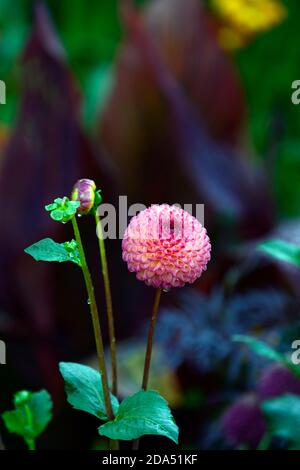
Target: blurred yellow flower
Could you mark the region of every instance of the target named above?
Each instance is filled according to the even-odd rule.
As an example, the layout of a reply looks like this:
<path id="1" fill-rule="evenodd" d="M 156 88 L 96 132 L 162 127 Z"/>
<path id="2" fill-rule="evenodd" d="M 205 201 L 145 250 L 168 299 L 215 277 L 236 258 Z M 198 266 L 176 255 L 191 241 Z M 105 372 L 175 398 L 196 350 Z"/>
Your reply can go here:
<path id="1" fill-rule="evenodd" d="M 135 340 L 125 340 L 118 343 L 118 359 L 119 381 L 119 393 L 120 397 L 125 397 L 133 394 L 140 390 L 141 384 L 141 376 L 144 364 L 145 354 L 145 348 L 143 344 Z M 158 390 L 168 402 L 172 408 L 177 408 L 181 406 L 183 402 L 183 395 L 180 383 L 176 371 L 168 362 L 162 349 L 157 344 L 153 352 L 152 357 L 151 371 L 149 381 L 149 389 Z M 87 364 L 92 367 L 97 368 L 97 359 L 94 357 L 89 360 Z M 108 363 L 108 373 L 111 374 L 111 368 L 109 360 Z"/>
<path id="2" fill-rule="evenodd" d="M 221 26 L 218 31 L 218 41 L 221 47 L 222 46 L 224 49 L 229 50 L 233 50 L 238 49 L 246 45 L 249 41 L 249 36 L 244 35 L 239 32 L 239 31 L 227 26 Z"/>
<path id="3" fill-rule="evenodd" d="M 283 21 L 287 14 L 287 11 L 283 4 L 276 0 L 211 0 L 211 5 L 213 10 L 223 23 L 219 31 L 219 36 L 220 44 L 229 49 L 241 47 L 245 44 L 255 35 L 268 30 Z"/>

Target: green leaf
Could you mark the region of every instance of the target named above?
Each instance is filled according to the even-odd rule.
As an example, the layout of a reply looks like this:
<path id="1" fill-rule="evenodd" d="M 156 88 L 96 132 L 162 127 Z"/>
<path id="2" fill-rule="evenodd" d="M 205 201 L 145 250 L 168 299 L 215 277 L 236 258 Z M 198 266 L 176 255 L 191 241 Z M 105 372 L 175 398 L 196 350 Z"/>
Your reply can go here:
<path id="1" fill-rule="evenodd" d="M 6 426 L 6 427 L 10 433 L 15 433 L 20 435 L 24 437 L 26 437 L 29 435 L 30 431 L 28 427 L 28 423 L 26 421 L 26 416 L 25 414 L 22 410 L 18 409 L 17 410 L 7 411 L 2 414 L 2 417 Z"/>
<path id="2" fill-rule="evenodd" d="M 54 203 L 57 205 L 59 205 L 63 203 L 63 198 L 57 197 L 59 198 L 56 198 L 54 199 Z"/>
<path id="3" fill-rule="evenodd" d="M 276 398 L 264 401 L 261 406 L 262 410 L 268 421 L 269 428 L 272 434 L 287 439 L 293 443 L 293 448 L 300 448 L 300 435 L 299 431 L 300 427 L 300 397 L 292 394 L 287 394 Z"/>
<path id="4" fill-rule="evenodd" d="M 76 409 L 87 412 L 97 417 L 102 420 L 107 420 L 102 386 L 100 373 L 96 370 L 90 367 L 76 363 L 70 363 L 60 362 L 59 367 L 60 371 L 64 379 L 68 402 Z M 111 394 L 111 401 L 114 414 L 117 413 L 119 405 L 117 398 Z"/>
<path id="5" fill-rule="evenodd" d="M 259 355 L 271 360 L 277 361 L 282 363 L 287 364 L 285 357 L 273 349 L 265 343 L 250 336 L 244 335 L 233 335 L 232 340 L 237 342 L 241 342 L 248 345 L 251 349 L 251 350 Z"/>
<path id="6" fill-rule="evenodd" d="M 300 268 L 300 247 L 294 244 L 280 240 L 270 240 L 266 241 L 258 246 L 258 249 L 278 260 L 287 262 L 292 264 Z"/>
<path id="7" fill-rule="evenodd" d="M 45 389 L 40 391 L 32 394 L 29 404 L 30 409 L 32 414 L 33 422 L 33 426 L 35 437 L 39 435 L 43 432 L 47 425 L 51 421 L 52 415 L 52 402 L 51 398 L 49 394 Z"/>
<path id="8" fill-rule="evenodd" d="M 16 409 L 11 411 L 7 411 L 2 414 L 2 417 L 9 432 L 19 434 L 26 440 L 32 440 L 39 436 L 44 430 L 52 417 L 52 401 L 49 394 L 46 390 L 42 390 L 30 394 L 28 400 L 19 405 L 15 405 Z"/>
<path id="9" fill-rule="evenodd" d="M 87 125 L 90 126 L 100 117 L 105 106 L 114 82 L 114 71 L 113 66 L 109 63 L 105 64 L 101 64 L 88 73 L 84 81 L 83 85 L 85 97 L 84 106 L 84 119 Z"/>
<path id="10" fill-rule="evenodd" d="M 56 203 L 53 203 L 46 205 L 45 208 L 46 211 L 51 211 L 57 208 L 57 204 Z"/>
<path id="11" fill-rule="evenodd" d="M 50 216 L 53 220 L 58 221 L 62 221 L 64 217 L 64 212 L 58 209 L 54 209 L 50 214 Z"/>
<path id="12" fill-rule="evenodd" d="M 135 439 L 145 435 L 161 435 L 166 437 L 178 444 L 178 428 L 173 418 L 169 407 L 165 399 L 156 391 L 140 391 L 137 393 L 124 399 L 120 405 L 114 420 L 108 422 L 99 427 L 99 434 L 112 439 L 129 440 Z"/>
<path id="13" fill-rule="evenodd" d="M 80 266 L 80 261 L 78 249 L 76 242 L 72 241 L 73 242 L 58 243 L 50 238 L 46 238 L 37 242 L 24 250 L 28 254 L 33 257 L 37 261 L 60 262 L 73 262 Z M 71 246 L 65 243 L 72 243 L 72 249 L 69 247 Z"/>

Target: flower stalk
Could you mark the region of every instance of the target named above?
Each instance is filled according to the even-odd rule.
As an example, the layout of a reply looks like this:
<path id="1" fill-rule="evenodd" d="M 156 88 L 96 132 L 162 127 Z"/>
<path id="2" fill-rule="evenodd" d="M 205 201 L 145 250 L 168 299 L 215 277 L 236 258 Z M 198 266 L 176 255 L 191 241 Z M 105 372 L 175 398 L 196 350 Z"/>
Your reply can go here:
<path id="1" fill-rule="evenodd" d="M 109 420 L 113 420 L 114 416 L 111 403 L 105 359 L 103 341 L 97 305 L 94 292 L 94 289 L 84 250 L 78 225 L 75 217 L 72 217 L 72 223 L 74 232 L 79 251 L 83 274 L 87 290 L 94 332 L 97 354 L 99 367 L 101 374 L 101 378 L 104 398 L 106 413 Z"/>
<path id="2" fill-rule="evenodd" d="M 117 395 L 118 384 L 117 377 L 117 363 L 116 342 L 114 320 L 111 291 L 109 274 L 108 269 L 106 253 L 105 245 L 104 241 L 103 236 L 102 226 L 100 218 L 96 210 L 95 216 L 95 220 L 97 231 L 97 235 L 99 247 L 100 256 L 102 272 L 104 283 L 108 324 L 109 335 L 110 343 L 111 363 L 112 367 L 112 391 L 114 395 Z"/>
<path id="3" fill-rule="evenodd" d="M 271 433 L 267 431 L 263 436 L 257 448 L 257 450 L 268 450 L 270 445 L 272 441 L 272 433 Z"/>
<path id="4" fill-rule="evenodd" d="M 155 327 L 157 319 L 162 290 L 159 287 L 156 291 L 152 313 L 148 335 L 147 345 L 145 358 L 142 385 L 142 389 L 147 390 L 149 378 L 150 369 L 152 353 L 154 333 L 155 331 Z"/>
<path id="5" fill-rule="evenodd" d="M 147 390 L 148 386 L 149 377 L 151 361 L 152 356 L 153 342 L 158 313 L 161 296 L 162 290 L 163 289 L 157 288 L 155 294 L 154 302 L 153 306 L 148 335 L 144 366 L 142 385 L 142 390 Z M 139 450 L 139 439 L 133 440 L 133 450 Z"/>

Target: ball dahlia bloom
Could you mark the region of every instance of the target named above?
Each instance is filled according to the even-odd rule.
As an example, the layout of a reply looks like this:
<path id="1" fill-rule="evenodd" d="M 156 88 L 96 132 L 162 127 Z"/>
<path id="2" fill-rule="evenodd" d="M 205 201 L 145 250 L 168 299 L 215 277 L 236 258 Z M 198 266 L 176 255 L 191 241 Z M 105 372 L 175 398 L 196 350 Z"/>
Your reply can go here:
<path id="1" fill-rule="evenodd" d="M 123 260 L 127 263 L 129 271 L 136 272 L 137 279 L 144 281 L 148 285 L 157 288 L 168 289 L 172 287 L 182 287 L 187 283 L 193 283 L 206 269 L 210 256 L 211 247 L 209 238 L 205 229 L 198 220 L 180 208 L 164 204 L 162 205 L 153 205 L 132 218 L 125 232 L 122 244 Z"/>

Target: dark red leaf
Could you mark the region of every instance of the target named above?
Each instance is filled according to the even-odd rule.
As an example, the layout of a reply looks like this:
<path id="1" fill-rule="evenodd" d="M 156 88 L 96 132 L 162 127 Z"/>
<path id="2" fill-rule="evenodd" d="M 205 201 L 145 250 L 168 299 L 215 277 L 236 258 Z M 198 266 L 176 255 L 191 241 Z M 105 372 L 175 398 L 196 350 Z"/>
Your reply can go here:
<path id="1" fill-rule="evenodd" d="M 229 143 L 236 143 L 240 138 L 240 134 L 244 121 L 245 108 L 244 97 L 240 81 L 235 69 L 233 62 L 216 43 L 215 36 L 211 31 L 210 24 L 206 11 L 199 0 L 158 0 L 150 3 L 145 16 L 146 24 L 160 50 L 161 56 L 165 63 L 175 76 L 190 103 L 193 107 L 197 116 L 203 120 L 206 128 L 211 136 Z"/>
<path id="2" fill-rule="evenodd" d="M 200 202 L 206 204 L 206 216 L 212 209 L 215 213 L 229 216 L 246 229 L 248 235 L 255 235 L 269 229 L 272 213 L 267 191 L 263 180 L 241 156 L 236 154 L 230 146 L 222 145 L 210 137 L 206 131 L 206 122 L 198 116 L 191 104 L 186 98 L 184 91 L 166 64 L 151 34 L 146 28 L 142 19 L 135 10 L 126 10 L 125 21 L 127 32 L 127 40 L 119 52 L 116 84 L 102 119 L 101 134 L 108 151 L 119 164 L 124 185 L 131 196 L 147 203 L 166 201 L 177 202 Z M 199 49 L 199 61 L 203 50 Z"/>

